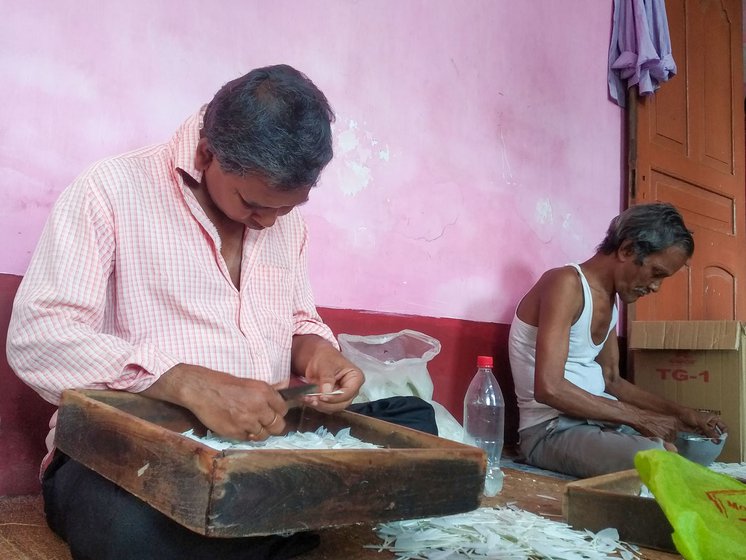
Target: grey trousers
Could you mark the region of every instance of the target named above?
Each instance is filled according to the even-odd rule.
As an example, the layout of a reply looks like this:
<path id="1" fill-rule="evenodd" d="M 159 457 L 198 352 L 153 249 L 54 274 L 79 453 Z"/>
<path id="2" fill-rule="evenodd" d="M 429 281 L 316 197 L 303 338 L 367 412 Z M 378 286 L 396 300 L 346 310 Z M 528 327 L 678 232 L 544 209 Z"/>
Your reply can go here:
<path id="1" fill-rule="evenodd" d="M 650 449 L 664 449 L 663 441 L 658 438 L 650 438 L 643 436 L 628 426 L 615 426 L 603 425 L 564 416 L 556 418 L 520 431 L 520 448 L 527 464 L 581 478 L 591 477 L 634 468 L 634 457 L 637 452 Z"/>

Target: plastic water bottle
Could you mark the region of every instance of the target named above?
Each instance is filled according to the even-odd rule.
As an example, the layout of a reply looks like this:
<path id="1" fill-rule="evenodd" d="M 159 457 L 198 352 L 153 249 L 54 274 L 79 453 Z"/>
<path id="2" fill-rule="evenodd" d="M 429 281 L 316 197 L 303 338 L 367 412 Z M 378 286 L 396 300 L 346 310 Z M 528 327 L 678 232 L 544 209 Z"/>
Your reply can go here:
<path id="1" fill-rule="evenodd" d="M 497 381 L 492 372 L 493 358 L 489 356 L 479 356 L 477 360 L 477 371 L 467 390 L 464 401 L 464 427 L 465 443 L 482 448 L 487 453 L 487 467 L 484 491 L 485 496 L 494 496 L 502 490 L 503 482 L 503 473 L 500 468 L 500 461 L 504 440 L 504 424 L 505 406 L 503 396 Z"/>

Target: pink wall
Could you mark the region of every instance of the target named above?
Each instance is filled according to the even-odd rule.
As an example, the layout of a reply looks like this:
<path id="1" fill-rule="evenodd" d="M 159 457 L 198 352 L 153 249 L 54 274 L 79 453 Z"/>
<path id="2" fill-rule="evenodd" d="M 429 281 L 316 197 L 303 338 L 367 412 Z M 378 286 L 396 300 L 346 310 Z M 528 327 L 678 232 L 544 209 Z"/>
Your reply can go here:
<path id="1" fill-rule="evenodd" d="M 595 0 L 544 1 L 540 0 L 396 0 L 356 1 L 331 0 L 248 2 L 178 0 L 110 2 L 95 0 L 25 1 L 5 10 L 0 25 L 0 146 L 0 272 L 23 274 L 51 206 L 61 190 L 93 160 L 168 138 L 180 122 L 228 80 L 256 66 L 286 61 L 307 73 L 325 91 L 337 112 L 335 158 L 303 211 L 312 229 L 311 273 L 319 306 L 506 323 L 525 288 L 546 268 L 587 257 L 620 207 L 622 112 L 607 98 L 606 69 L 612 3 Z"/>

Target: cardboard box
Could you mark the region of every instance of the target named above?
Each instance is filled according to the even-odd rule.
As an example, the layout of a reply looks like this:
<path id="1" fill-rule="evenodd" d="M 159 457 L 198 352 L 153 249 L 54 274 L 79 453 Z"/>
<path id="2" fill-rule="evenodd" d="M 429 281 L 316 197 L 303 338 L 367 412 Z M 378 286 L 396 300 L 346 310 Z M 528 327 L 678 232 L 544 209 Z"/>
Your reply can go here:
<path id="1" fill-rule="evenodd" d="M 353 437 L 385 447 L 378 449 L 308 450 L 217 450 L 180 434 L 191 428 L 203 436 L 206 428 L 185 408 L 130 393 L 111 391 L 64 391 L 60 407 L 55 442 L 60 450 L 122 487 L 187 528 L 204 535 L 226 537 L 262 535 L 362 523 L 445 515 L 469 511 L 479 507 L 485 477 L 486 457 L 480 449 L 346 411 L 329 415 L 306 408 L 291 409 L 286 419 L 290 431 L 314 431 L 321 425 L 333 433 L 350 426 Z"/>
<path id="2" fill-rule="evenodd" d="M 643 546 L 672 552 L 676 552 L 672 539 L 673 529 L 656 500 L 651 497 L 641 497 L 640 492 L 643 485 L 636 470 L 632 469 L 568 483 L 563 498 L 563 514 L 569 525 L 577 529 L 586 529 L 596 532 L 608 527 L 617 528 L 621 540 Z"/>
<path id="3" fill-rule="evenodd" d="M 632 322 L 628 344 L 631 353 L 635 384 L 649 391 L 689 407 L 719 412 L 729 428 L 729 433 L 718 462 L 741 462 L 746 460 L 744 440 L 746 433 L 745 419 L 746 385 L 746 333 L 744 324 L 736 321 L 642 321 Z"/>

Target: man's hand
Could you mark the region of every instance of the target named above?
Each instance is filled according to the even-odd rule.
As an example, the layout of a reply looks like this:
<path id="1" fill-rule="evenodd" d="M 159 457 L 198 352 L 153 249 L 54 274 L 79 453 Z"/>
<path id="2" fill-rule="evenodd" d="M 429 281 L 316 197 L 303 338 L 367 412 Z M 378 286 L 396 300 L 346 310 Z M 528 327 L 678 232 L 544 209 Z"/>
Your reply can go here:
<path id="1" fill-rule="evenodd" d="M 269 436 L 283 433 L 285 426 L 284 416 L 287 412 L 287 405 L 277 391 L 270 385 L 262 381 L 238 378 L 228 374 L 189 364 L 179 364 L 166 373 L 154 384 L 141 394 L 183 406 L 191 411 L 207 428 L 223 437 L 238 439 L 262 440 Z"/>
<path id="2" fill-rule="evenodd" d="M 668 442 L 674 442 L 681 427 L 681 422 L 674 416 L 656 413 L 651 411 L 640 409 L 635 422 L 630 422 L 630 425 L 643 435 L 649 437 L 656 437 Z"/>
<path id="3" fill-rule="evenodd" d="M 293 349 L 293 369 L 296 374 L 305 377 L 308 382 L 316 384 L 322 393 L 329 393 L 340 389 L 342 394 L 334 395 L 324 395 L 304 398 L 306 404 L 327 413 L 343 410 L 349 406 L 358 393 L 364 381 L 364 376 L 361 370 L 354 365 L 326 340 L 313 335 L 294 336 Z"/>
<path id="4" fill-rule="evenodd" d="M 688 408 L 684 408 L 679 415 L 679 419 L 683 425 L 683 429 L 690 432 L 703 434 L 714 439 L 718 439 L 721 434 L 728 431 L 728 427 L 717 414 L 709 412 L 700 412 L 694 409 Z"/>

